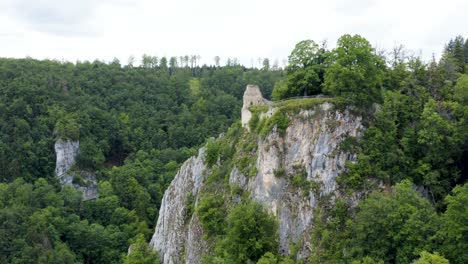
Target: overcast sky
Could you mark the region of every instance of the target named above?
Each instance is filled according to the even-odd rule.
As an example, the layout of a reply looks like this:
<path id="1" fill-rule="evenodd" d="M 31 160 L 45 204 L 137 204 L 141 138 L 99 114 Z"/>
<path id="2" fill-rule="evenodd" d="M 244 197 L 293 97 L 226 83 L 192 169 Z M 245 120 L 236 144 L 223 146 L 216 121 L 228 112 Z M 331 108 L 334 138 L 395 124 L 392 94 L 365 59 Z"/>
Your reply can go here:
<path id="1" fill-rule="evenodd" d="M 176 56 L 188 54 L 200 54 L 204 63 L 213 63 L 213 57 L 219 55 L 223 63 L 227 57 L 237 57 L 243 64 L 250 66 L 252 59 L 256 64 L 258 56 L 281 60 L 287 57 L 298 41 L 311 38 L 316 41 L 327 40 L 330 47 L 334 46 L 338 37 L 346 33 L 363 35 L 377 48 L 389 50 L 397 44 L 404 44 L 407 49 L 428 59 L 434 54 L 439 57 L 445 43 L 456 35 L 468 36 L 468 0 L 393 0 L 389 1 L 365 0 L 228 0 L 62 0 L 0 0 L 0 56 L 20 58 L 27 56 L 41 59 L 46 58 L 73 61 L 98 59 L 110 62 L 116 56 L 124 65 L 132 54 L 139 60 L 142 54 L 160 56 Z"/>

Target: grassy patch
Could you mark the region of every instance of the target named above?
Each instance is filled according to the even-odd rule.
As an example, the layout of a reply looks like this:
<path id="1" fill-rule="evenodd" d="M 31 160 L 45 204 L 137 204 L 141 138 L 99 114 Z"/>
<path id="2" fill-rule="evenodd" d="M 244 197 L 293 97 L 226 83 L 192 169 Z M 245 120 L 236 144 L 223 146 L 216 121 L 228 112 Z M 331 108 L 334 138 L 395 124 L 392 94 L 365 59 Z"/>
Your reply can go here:
<path id="1" fill-rule="evenodd" d="M 264 113 L 268 111 L 269 110 L 269 106 L 267 105 L 253 105 L 255 106 L 250 106 L 249 109 L 252 113 Z"/>
<path id="2" fill-rule="evenodd" d="M 294 99 L 278 102 L 273 103 L 273 107 L 278 107 L 282 112 L 293 113 L 297 113 L 301 110 L 306 110 L 311 109 L 318 105 L 328 102 L 333 104 L 336 100 L 333 98 L 305 98 L 303 99 Z"/>
<path id="3" fill-rule="evenodd" d="M 268 133 L 276 126 L 277 127 L 277 131 L 282 135 L 284 135 L 288 126 L 290 121 L 287 115 L 278 109 L 271 117 L 263 120 L 261 120 L 265 122 L 259 122 L 259 124 L 257 127 L 257 133 L 263 138 L 265 138 Z"/>
<path id="4" fill-rule="evenodd" d="M 189 80 L 189 86 L 191 93 L 193 96 L 197 96 L 200 95 L 200 80 L 197 78 L 193 78 Z"/>

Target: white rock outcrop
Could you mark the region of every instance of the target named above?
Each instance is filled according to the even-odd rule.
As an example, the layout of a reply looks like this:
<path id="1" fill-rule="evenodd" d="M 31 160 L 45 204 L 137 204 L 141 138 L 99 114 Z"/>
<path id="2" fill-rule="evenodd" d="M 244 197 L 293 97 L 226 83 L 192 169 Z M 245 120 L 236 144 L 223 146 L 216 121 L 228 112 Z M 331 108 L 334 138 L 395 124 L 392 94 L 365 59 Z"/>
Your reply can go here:
<path id="1" fill-rule="evenodd" d="M 347 136 L 356 137 L 360 136 L 362 129 L 361 118 L 346 111 L 334 110 L 330 103 L 325 103 L 289 116 L 289 124 L 284 134 L 278 133 L 275 127 L 264 139 L 257 137 L 256 166 L 257 172 L 253 177 L 244 175 L 234 166 L 229 175 L 230 184 L 236 185 L 250 194 L 250 198 L 262 204 L 278 219 L 279 225 L 280 253 L 290 254 L 290 243 L 295 243 L 299 248 L 297 257 L 304 258 L 310 254 L 310 235 L 313 228 L 314 211 L 322 198 L 328 197 L 332 200 L 341 195 L 337 191 L 336 177 L 345 170 L 345 163 L 354 160 L 354 156 L 341 150 L 339 145 Z M 151 242 L 164 264 L 175 263 L 201 263 L 202 255 L 210 250 L 203 236 L 203 230 L 196 215 L 186 216 L 188 196 L 190 194 L 196 199 L 197 194 L 203 186 L 206 172 L 206 166 L 203 161 L 203 148 L 198 155 L 185 162 L 164 195 L 154 235 Z M 251 104 L 260 103 L 257 88 L 248 88 L 248 98 L 244 98 L 244 103 Z M 298 186 L 291 179 L 299 174 L 309 183 L 308 187 Z M 244 105 L 242 116 L 245 117 L 244 110 L 249 108 Z M 282 177 L 274 172 L 282 171 Z"/>
<path id="2" fill-rule="evenodd" d="M 362 129 L 361 118 L 352 115 L 347 111 L 343 112 L 331 110 L 331 104 L 325 103 L 312 110 L 303 111 L 292 118 L 284 136 L 280 136 L 275 130 L 264 139 L 258 141 L 257 162 L 257 173 L 255 177 L 250 178 L 246 188 L 251 194 L 251 198 L 263 204 L 270 212 L 279 218 L 280 252 L 289 254 L 289 243 L 299 243 L 302 247 L 299 253 L 299 257 L 308 255 L 308 244 L 310 240 L 309 236 L 313 227 L 314 208 L 316 208 L 318 199 L 327 195 L 337 196 L 336 177 L 344 171 L 346 162 L 353 161 L 355 157 L 340 150 L 340 144 L 346 136 L 357 137 Z M 315 188 L 303 188 L 292 185 L 291 177 L 301 173 L 306 174 L 306 178 Z M 280 169 L 284 171 L 284 177 L 275 177 L 275 171 Z"/>
<path id="3" fill-rule="evenodd" d="M 169 264 L 182 263 L 184 259 L 186 263 L 201 263 L 201 256 L 206 248 L 204 240 L 202 238 L 203 232 L 195 213 L 191 216 L 187 214 L 187 207 L 189 200 L 189 196 L 195 197 L 203 184 L 206 166 L 203 161 L 204 157 L 204 148 L 199 150 L 198 156 L 191 158 L 184 163 L 165 193 L 161 205 L 159 212 L 159 217 L 156 225 L 155 232 L 151 240 L 150 244 L 158 253 L 163 264 Z"/>
<path id="4" fill-rule="evenodd" d="M 71 185 L 74 178 L 67 174 L 67 173 L 76 162 L 76 156 L 78 155 L 79 147 L 79 141 L 66 140 L 58 139 L 54 145 L 56 154 L 56 162 L 55 175 L 59 178 L 62 185 Z"/>
<path id="5" fill-rule="evenodd" d="M 79 174 L 83 181 L 82 184 L 74 183 L 75 176 L 71 173 L 70 174 L 70 169 L 75 165 L 77 156 L 79 151 L 79 142 L 77 139 L 76 141 L 68 140 L 58 139 L 54 146 L 56 154 L 56 161 L 55 174 L 58 178 L 62 186 L 71 186 L 83 193 L 83 200 L 97 199 L 97 181 L 95 177 L 92 173 L 84 171 L 74 172 Z"/>

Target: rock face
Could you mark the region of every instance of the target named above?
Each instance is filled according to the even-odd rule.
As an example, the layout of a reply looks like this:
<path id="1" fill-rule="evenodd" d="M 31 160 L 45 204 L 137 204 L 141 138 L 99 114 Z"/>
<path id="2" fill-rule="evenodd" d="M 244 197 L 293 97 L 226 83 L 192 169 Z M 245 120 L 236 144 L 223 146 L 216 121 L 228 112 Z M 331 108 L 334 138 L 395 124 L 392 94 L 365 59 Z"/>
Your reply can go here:
<path id="1" fill-rule="evenodd" d="M 60 139 L 55 143 L 56 161 L 55 175 L 59 178 L 62 185 L 71 185 L 72 183 L 73 177 L 67 174 L 67 173 L 75 163 L 76 159 L 79 149 L 79 141 L 64 140 Z"/>
<path id="2" fill-rule="evenodd" d="M 246 89 L 243 96 L 243 106 L 241 114 L 241 118 L 242 126 L 247 127 L 252 115 L 251 110 L 250 112 L 249 107 L 256 105 L 261 105 L 268 104 L 268 101 L 265 99 L 263 97 L 259 87 L 256 85 L 247 85 Z"/>
<path id="3" fill-rule="evenodd" d="M 60 139 L 55 142 L 56 162 L 56 166 L 55 171 L 56 177 L 58 177 L 62 186 L 68 185 L 73 187 L 83 193 L 83 200 L 88 200 L 97 198 L 97 181 L 92 173 L 84 171 L 78 171 L 71 173 L 70 170 L 75 164 L 79 149 L 79 141 L 64 140 Z M 78 173 L 81 180 L 81 182 L 77 182 L 76 177 L 78 177 Z"/>
<path id="4" fill-rule="evenodd" d="M 246 189 L 251 193 L 251 198 L 261 203 L 273 214 L 279 218 L 280 252 L 289 254 L 289 246 L 291 242 L 300 244 L 299 257 L 307 256 L 309 252 L 310 235 L 313 225 L 314 210 L 318 200 L 329 195 L 338 197 L 336 182 L 336 177 L 343 172 L 347 161 L 353 161 L 355 157 L 340 150 L 340 144 L 347 136 L 358 137 L 362 128 L 360 117 L 351 116 L 347 111 L 343 113 L 332 110 L 330 104 L 324 103 L 311 110 L 303 111 L 293 117 L 284 136 L 280 136 L 275 130 L 264 139 L 258 141 L 257 172 L 255 177 L 249 179 Z M 294 177 L 305 177 L 309 187 L 299 185 L 293 182 Z M 242 187 L 242 182 L 232 181 Z M 283 176 L 278 176 L 278 171 L 282 171 Z"/>
<path id="5" fill-rule="evenodd" d="M 196 197 L 203 183 L 206 166 L 203 160 L 204 156 L 204 149 L 200 149 L 198 156 L 191 158 L 184 163 L 165 193 L 163 198 L 155 231 L 150 243 L 154 249 L 159 252 L 161 260 L 165 264 L 182 263 L 185 258 L 185 263 L 201 263 L 201 257 L 206 247 L 205 243 L 202 238 L 203 231 L 195 214 L 189 216 L 187 210 L 187 205 L 191 202 L 189 197 Z"/>
<path id="6" fill-rule="evenodd" d="M 358 137 L 362 129 L 361 118 L 346 111 L 334 110 L 330 103 L 322 103 L 314 107 L 288 116 L 290 121 L 285 133 L 281 134 L 274 128 L 265 138 L 257 137 L 256 166 L 257 170 L 254 176 L 244 175 L 234 166 L 229 175 L 230 185 L 236 185 L 250 194 L 250 198 L 264 205 L 279 221 L 280 253 L 291 254 L 290 247 L 292 242 L 299 248 L 297 258 L 307 257 L 310 253 L 310 234 L 313 228 L 314 210 L 320 205 L 319 201 L 325 199 L 332 200 L 340 195 L 337 189 L 336 177 L 344 171 L 346 162 L 353 161 L 355 157 L 341 150 L 340 143 L 347 137 Z M 203 188 L 206 171 L 206 166 L 203 160 L 203 149 L 198 156 L 186 161 L 166 192 L 164 196 L 155 233 L 151 241 L 153 248 L 157 250 L 163 263 L 201 263 L 202 255 L 211 250 L 203 238 L 203 231 L 195 214 L 186 216 L 189 193 L 196 202 L 198 192 Z M 259 89 L 246 87 L 242 117 L 247 105 L 260 104 L 265 101 L 258 99 Z M 271 108 L 267 113 L 274 112 Z"/>

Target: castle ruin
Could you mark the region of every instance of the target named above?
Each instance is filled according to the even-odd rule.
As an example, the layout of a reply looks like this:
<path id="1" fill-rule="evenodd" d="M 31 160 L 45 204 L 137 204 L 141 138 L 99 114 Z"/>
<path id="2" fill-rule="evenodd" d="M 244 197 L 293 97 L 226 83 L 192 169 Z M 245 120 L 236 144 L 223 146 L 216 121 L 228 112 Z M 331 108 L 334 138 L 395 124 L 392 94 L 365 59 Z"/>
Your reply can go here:
<path id="1" fill-rule="evenodd" d="M 263 105 L 268 104 L 269 101 L 264 98 L 263 97 L 259 87 L 256 85 L 249 84 L 247 86 L 243 96 L 243 105 L 241 114 L 241 118 L 242 126 L 248 128 L 248 124 L 252 116 L 252 112 L 248 109 L 252 106 L 257 105 Z"/>

